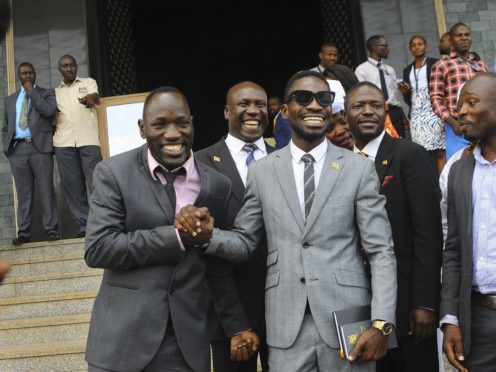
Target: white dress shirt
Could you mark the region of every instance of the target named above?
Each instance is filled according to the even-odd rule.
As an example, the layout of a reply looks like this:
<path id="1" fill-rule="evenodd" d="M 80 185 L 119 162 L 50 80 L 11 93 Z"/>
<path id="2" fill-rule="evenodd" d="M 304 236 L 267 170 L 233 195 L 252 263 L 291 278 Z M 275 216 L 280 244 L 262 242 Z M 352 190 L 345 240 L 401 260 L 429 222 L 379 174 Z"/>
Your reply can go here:
<path id="1" fill-rule="evenodd" d="M 381 89 L 380 74 L 377 65 L 379 62 L 369 57 L 368 60 L 358 66 L 355 71 L 359 81 L 369 81 Z M 398 87 L 396 81 L 396 75 L 393 67 L 389 65 L 385 64 L 383 60 L 381 60 L 381 69 L 384 73 L 385 80 L 389 98 L 387 102 L 396 106 L 400 106 L 400 96 Z"/>
<path id="2" fill-rule="evenodd" d="M 248 156 L 248 152 L 244 151 L 243 147 L 247 143 L 229 134 L 228 134 L 225 140 L 227 146 L 234 161 L 240 176 L 245 186 L 246 186 L 246 180 L 248 171 L 248 167 L 246 165 L 246 160 Z M 266 156 L 267 154 L 265 143 L 263 138 L 261 136 L 257 141 L 253 142 L 257 147 L 253 154 L 254 156 L 254 162 Z"/>
<path id="3" fill-rule="evenodd" d="M 367 156 L 370 160 L 375 161 L 379 147 L 385 134 L 385 130 L 379 136 L 373 139 L 366 144 L 362 150 L 358 149 L 355 144 L 353 152 L 357 153 L 361 152 L 367 154 Z"/>
<path id="4" fill-rule="evenodd" d="M 296 146 L 291 139 L 290 144 L 289 143 L 292 157 L 292 163 L 298 197 L 301 211 L 302 211 L 302 215 L 305 219 L 304 181 L 304 163 L 301 159 L 303 155 L 308 154 Z M 315 190 L 317 191 L 319 182 L 328 148 L 328 141 L 326 140 L 307 153 L 312 155 L 315 161 L 314 164 L 314 174 Z"/>

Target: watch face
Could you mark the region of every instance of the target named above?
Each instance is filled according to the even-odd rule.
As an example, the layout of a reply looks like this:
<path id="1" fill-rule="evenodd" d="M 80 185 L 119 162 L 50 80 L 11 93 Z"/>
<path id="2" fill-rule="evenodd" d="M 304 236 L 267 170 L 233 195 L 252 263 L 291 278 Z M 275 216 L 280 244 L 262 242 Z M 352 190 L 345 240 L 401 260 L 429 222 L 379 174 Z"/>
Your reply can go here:
<path id="1" fill-rule="evenodd" d="M 393 332 L 393 327 L 392 323 L 388 322 L 386 322 L 383 326 L 383 332 L 387 335 L 388 335 Z"/>

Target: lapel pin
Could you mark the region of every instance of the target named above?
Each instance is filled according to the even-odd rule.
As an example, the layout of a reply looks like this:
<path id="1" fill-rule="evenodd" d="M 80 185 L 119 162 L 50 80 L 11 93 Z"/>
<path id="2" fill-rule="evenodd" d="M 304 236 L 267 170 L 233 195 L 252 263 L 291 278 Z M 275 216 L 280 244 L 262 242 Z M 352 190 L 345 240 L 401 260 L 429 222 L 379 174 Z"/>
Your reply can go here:
<path id="1" fill-rule="evenodd" d="M 334 170 L 339 170 L 339 164 L 335 162 L 332 162 L 331 164 L 331 168 L 336 169 Z"/>
<path id="2" fill-rule="evenodd" d="M 383 160 L 382 163 L 382 165 L 387 165 L 388 163 L 388 161 L 387 160 Z"/>
<path id="3" fill-rule="evenodd" d="M 220 157 L 216 156 L 213 156 L 213 161 L 218 162 L 222 161 L 221 160 Z"/>

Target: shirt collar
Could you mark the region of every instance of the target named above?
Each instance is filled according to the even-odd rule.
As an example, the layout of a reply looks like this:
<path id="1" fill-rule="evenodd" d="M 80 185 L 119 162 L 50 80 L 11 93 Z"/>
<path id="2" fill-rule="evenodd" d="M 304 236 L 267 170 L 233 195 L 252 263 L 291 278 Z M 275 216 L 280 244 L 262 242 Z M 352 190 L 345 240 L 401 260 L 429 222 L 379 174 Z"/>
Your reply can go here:
<path id="1" fill-rule="evenodd" d="M 354 147 L 354 152 L 357 153 L 361 151 L 362 152 L 375 159 L 377 157 L 377 153 L 383 138 L 385 134 L 384 130 L 380 135 L 375 138 L 371 140 L 366 144 L 362 150 L 358 149 L 355 144 Z"/>
<path id="2" fill-rule="evenodd" d="M 452 50 L 449 55 L 450 58 L 456 58 L 458 57 L 464 59 L 461 55 L 459 55 L 456 51 Z M 467 60 L 475 60 L 474 56 L 470 51 L 468 54 Z"/>
<path id="3" fill-rule="evenodd" d="M 155 172 L 156 168 L 159 167 L 165 170 L 165 168 L 154 158 L 149 149 L 147 149 L 147 155 L 149 170 L 153 179 L 157 181 L 157 179 L 154 172 Z M 194 165 L 195 167 L 194 160 L 193 152 L 194 151 L 190 150 L 190 155 L 189 157 L 181 167 L 185 168 L 186 174 L 186 182 L 188 182 L 190 177 L 193 173 Z"/>
<path id="4" fill-rule="evenodd" d="M 62 80 L 60 85 L 59 86 L 59 87 L 63 87 L 64 86 L 69 87 L 76 83 L 76 82 L 80 82 L 82 81 L 77 75 L 75 79 L 70 85 L 69 83 L 69 85 L 64 82 L 64 80 Z"/>
<path id="5" fill-rule="evenodd" d="M 25 93 L 26 92 L 24 87 L 21 85 L 20 89 L 20 93 L 21 91 L 24 95 Z M 33 86 L 33 88 L 34 90 L 37 86 L 35 83 Z"/>
<path id="6" fill-rule="evenodd" d="M 328 147 L 328 141 L 324 140 L 323 142 L 311 150 L 308 154 L 312 155 L 316 162 L 320 162 L 319 161 L 326 156 Z M 290 145 L 290 149 L 292 157 L 296 162 L 300 162 L 303 155 L 307 154 L 307 153 L 295 145 L 291 138 Z"/>
<path id="7" fill-rule="evenodd" d="M 228 133 L 225 140 L 226 144 L 230 150 L 231 151 L 236 155 L 240 153 L 243 149 L 244 146 L 247 142 L 241 140 Z M 266 154 L 266 149 L 265 142 L 262 136 L 259 139 L 254 142 L 253 143 L 257 146 L 257 150 L 259 150 Z"/>
<path id="8" fill-rule="evenodd" d="M 382 59 L 378 61 L 372 58 L 373 57 L 368 57 L 368 61 L 376 66 L 379 62 L 380 63 L 384 65 L 385 64 L 382 60 Z"/>
<path id="9" fill-rule="evenodd" d="M 480 144 L 477 144 L 474 149 L 473 151 L 474 157 L 476 162 L 482 165 L 488 165 L 496 163 L 496 160 L 494 160 L 491 162 L 490 162 L 483 157 L 481 150 Z"/>

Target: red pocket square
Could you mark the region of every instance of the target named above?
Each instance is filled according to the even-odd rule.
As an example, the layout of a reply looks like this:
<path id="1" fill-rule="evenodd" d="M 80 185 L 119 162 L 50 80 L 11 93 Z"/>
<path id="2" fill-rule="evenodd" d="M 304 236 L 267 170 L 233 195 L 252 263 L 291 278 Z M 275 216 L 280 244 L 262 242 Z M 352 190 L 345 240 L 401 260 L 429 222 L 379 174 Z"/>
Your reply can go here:
<path id="1" fill-rule="evenodd" d="M 393 175 L 389 175 L 385 177 L 382 184 L 382 187 L 385 187 L 388 183 L 392 181 L 394 177 Z"/>

